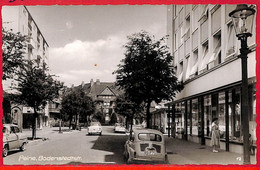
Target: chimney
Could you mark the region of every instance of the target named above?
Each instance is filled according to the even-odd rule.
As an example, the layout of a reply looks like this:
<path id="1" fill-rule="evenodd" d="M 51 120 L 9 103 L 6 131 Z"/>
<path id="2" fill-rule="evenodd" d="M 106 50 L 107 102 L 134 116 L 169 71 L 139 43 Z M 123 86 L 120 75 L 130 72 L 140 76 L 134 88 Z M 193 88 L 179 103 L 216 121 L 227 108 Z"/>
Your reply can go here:
<path id="1" fill-rule="evenodd" d="M 83 89 L 84 85 L 84 81 L 82 81 L 81 86 Z"/>
<path id="2" fill-rule="evenodd" d="M 98 79 L 96 79 L 96 84 L 99 85 L 100 85 L 100 80 Z"/>
<path id="3" fill-rule="evenodd" d="M 93 79 L 91 79 L 90 82 L 91 87 L 92 87 L 94 83 Z"/>

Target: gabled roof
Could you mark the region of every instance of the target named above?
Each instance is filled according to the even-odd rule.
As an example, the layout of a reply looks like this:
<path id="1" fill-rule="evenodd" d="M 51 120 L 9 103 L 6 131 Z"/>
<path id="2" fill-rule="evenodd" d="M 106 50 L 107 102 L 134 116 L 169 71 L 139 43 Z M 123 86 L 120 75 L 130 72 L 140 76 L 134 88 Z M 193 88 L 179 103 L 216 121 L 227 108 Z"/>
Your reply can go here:
<path id="1" fill-rule="evenodd" d="M 88 96 L 92 97 L 93 100 L 96 100 L 97 98 L 97 96 L 102 95 L 102 92 L 106 89 L 108 88 L 115 96 L 117 96 L 121 94 L 122 94 L 122 90 L 118 89 L 120 88 L 116 86 L 115 83 L 111 82 L 104 82 L 96 83 L 98 82 L 93 82 L 92 86 L 91 87 L 91 83 L 88 83 L 83 85 L 83 89 Z M 82 85 L 75 87 L 78 88 Z M 103 95 L 105 95 L 104 93 Z"/>

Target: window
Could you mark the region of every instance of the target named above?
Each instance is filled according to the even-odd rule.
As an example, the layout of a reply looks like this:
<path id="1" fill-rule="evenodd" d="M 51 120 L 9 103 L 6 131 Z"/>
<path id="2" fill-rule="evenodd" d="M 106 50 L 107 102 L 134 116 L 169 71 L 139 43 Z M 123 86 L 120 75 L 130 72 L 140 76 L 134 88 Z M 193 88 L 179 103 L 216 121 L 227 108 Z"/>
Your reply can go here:
<path id="1" fill-rule="evenodd" d="M 162 137 L 160 135 L 152 133 L 142 133 L 138 134 L 138 139 L 144 141 L 152 141 L 161 142 L 162 141 Z"/>
<path id="2" fill-rule="evenodd" d="M 192 124 L 192 135 L 198 135 L 199 126 L 198 121 L 199 123 L 198 116 L 198 99 L 193 99 L 192 102 L 192 122 L 191 120 Z"/>
<path id="3" fill-rule="evenodd" d="M 182 61 L 179 66 L 179 70 L 178 79 L 179 82 L 183 81 L 183 61 Z"/>
<path id="4" fill-rule="evenodd" d="M 188 133 L 187 131 L 188 136 L 190 134 L 192 134 L 192 128 L 191 130 L 192 124 L 191 126 L 192 121 L 191 123 L 192 117 L 191 118 L 192 115 L 190 109 L 190 108 L 191 103 L 189 99 L 187 102 L 187 129 Z"/>
<path id="5" fill-rule="evenodd" d="M 193 32 L 198 28 L 199 22 L 198 24 L 199 18 L 200 17 L 199 14 L 200 14 L 199 9 L 201 9 L 197 6 L 193 9 L 192 14 L 192 32 Z"/>
<path id="6" fill-rule="evenodd" d="M 205 96 L 204 97 L 204 135 L 209 137 L 210 136 L 211 126 L 212 117 L 211 116 L 211 95 L 207 95 Z"/>
<path id="7" fill-rule="evenodd" d="M 256 14 L 249 16 L 247 20 L 246 19 L 247 24 L 246 22 L 247 25 L 252 25 L 252 37 L 248 37 L 248 45 L 249 47 L 255 44 L 256 44 L 256 18 L 255 16 Z M 255 7 L 256 6 L 251 6 L 255 9 L 256 11 Z M 250 22 L 254 21 L 253 22 L 253 23 Z"/>
<path id="8" fill-rule="evenodd" d="M 185 21 L 184 31 L 183 35 L 185 40 L 188 40 L 186 39 L 190 38 L 190 16 L 188 16 Z"/>
<path id="9" fill-rule="evenodd" d="M 193 53 L 193 59 L 192 64 L 193 62 L 192 67 L 190 72 L 190 76 L 193 77 L 198 74 L 198 50 L 195 50 Z"/>
<path id="10" fill-rule="evenodd" d="M 207 69 L 207 65 L 209 58 L 208 45 L 208 41 L 206 42 L 202 45 L 202 51 L 203 51 L 202 55 L 202 59 L 198 68 L 198 70 L 199 74 L 200 74 L 206 71 Z"/>
<path id="11" fill-rule="evenodd" d="M 237 42 L 237 38 L 235 34 L 233 23 L 232 22 L 228 24 L 227 27 L 227 36 L 228 40 L 226 46 L 226 55 L 227 57 L 237 52 L 237 46 L 238 48 Z"/>
<path id="12" fill-rule="evenodd" d="M 231 141 L 242 142 L 241 123 L 241 95 L 240 88 L 236 88 L 229 92 L 229 129 L 231 129 L 229 132 L 229 137 Z"/>
<path id="13" fill-rule="evenodd" d="M 218 110 L 219 116 L 218 114 L 219 126 L 220 134 L 220 138 L 226 138 L 225 135 L 226 130 L 225 115 L 225 92 L 221 92 L 219 93 L 218 104 Z"/>
<path id="14" fill-rule="evenodd" d="M 199 37 L 198 33 L 199 33 L 197 29 L 194 33 L 193 31 L 192 38 L 192 48 L 193 50 L 197 48 L 198 46 L 198 44 L 199 40 L 198 42 Z"/>
<path id="15" fill-rule="evenodd" d="M 210 69 L 219 64 L 220 62 L 221 64 L 221 34 L 219 31 L 217 34 L 213 36 L 213 41 L 214 49 L 212 54 L 209 60 L 208 64 L 208 68 Z"/>
<path id="16" fill-rule="evenodd" d="M 220 5 L 216 5 L 213 9 L 212 14 L 212 24 L 211 22 L 212 28 L 212 32 L 210 33 L 214 34 L 220 29 L 221 25 L 221 9 Z"/>
<path id="17" fill-rule="evenodd" d="M 186 71 L 185 78 L 186 80 L 189 79 L 190 75 L 190 70 L 191 64 L 190 57 L 189 55 L 186 59 L 186 63 L 187 63 L 186 67 Z"/>

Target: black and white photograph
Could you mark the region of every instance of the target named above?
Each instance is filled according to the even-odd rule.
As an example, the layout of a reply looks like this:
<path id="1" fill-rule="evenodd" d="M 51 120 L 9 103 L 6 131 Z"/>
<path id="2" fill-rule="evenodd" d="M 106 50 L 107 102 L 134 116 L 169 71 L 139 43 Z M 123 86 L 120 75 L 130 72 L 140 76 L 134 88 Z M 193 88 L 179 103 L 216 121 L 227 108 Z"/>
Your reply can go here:
<path id="1" fill-rule="evenodd" d="M 180 5 L 172 4 L 170 5 L 71 5 L 3 6 L 1 11 L 2 23 L 2 70 L 3 150 L 3 165 L 148 165 L 209 165 L 245 165 L 257 163 L 256 106 L 256 4 L 190 4 Z"/>

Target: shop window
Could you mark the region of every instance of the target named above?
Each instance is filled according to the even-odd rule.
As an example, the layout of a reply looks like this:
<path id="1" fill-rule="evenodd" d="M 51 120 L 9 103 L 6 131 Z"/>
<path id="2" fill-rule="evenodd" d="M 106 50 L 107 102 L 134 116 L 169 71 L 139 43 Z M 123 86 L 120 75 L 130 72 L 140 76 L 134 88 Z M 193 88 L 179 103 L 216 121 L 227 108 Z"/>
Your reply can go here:
<path id="1" fill-rule="evenodd" d="M 193 99 L 192 102 L 192 135 L 198 135 L 199 127 L 198 129 L 199 125 L 198 112 L 198 99 Z"/>
<path id="2" fill-rule="evenodd" d="M 191 104 L 189 99 L 187 102 L 187 133 L 188 135 L 192 134 L 192 131 L 191 126 L 192 128 L 191 123 L 191 117 L 190 104 Z"/>
<path id="3" fill-rule="evenodd" d="M 202 59 L 198 68 L 198 70 L 199 74 L 200 74 L 206 71 L 207 69 L 207 65 L 209 58 L 209 52 L 208 52 L 209 50 L 208 45 L 208 41 L 206 42 L 202 45 L 202 49 L 203 53 L 202 54 Z"/>
<path id="4" fill-rule="evenodd" d="M 226 46 L 226 56 L 228 57 L 235 54 L 237 51 L 237 36 L 236 38 L 234 27 L 232 22 L 228 24 L 227 27 L 227 36 L 228 40 Z"/>
<path id="5" fill-rule="evenodd" d="M 221 34 L 219 31 L 217 34 L 213 36 L 213 42 L 214 48 L 213 53 L 212 53 L 208 63 L 208 69 L 210 69 L 214 67 L 220 63 L 221 63 Z"/>
<path id="6" fill-rule="evenodd" d="M 255 83 L 254 85 L 250 85 L 249 88 L 249 106 L 250 110 L 249 119 L 249 132 L 251 136 L 251 142 L 254 144 L 256 144 L 256 90 Z"/>
<path id="7" fill-rule="evenodd" d="M 195 50 L 193 53 L 193 60 L 192 64 L 193 62 L 192 67 L 190 73 L 190 77 L 192 78 L 196 76 L 197 74 L 198 76 L 198 50 Z"/>
<path id="8" fill-rule="evenodd" d="M 241 98 L 240 88 L 237 88 L 229 92 L 229 130 L 229 137 L 231 141 L 242 142 L 241 131 L 241 101 L 240 96 Z"/>
<path id="9" fill-rule="evenodd" d="M 218 107 L 218 117 L 217 117 L 219 121 L 220 139 L 221 138 L 225 138 L 226 127 L 225 118 L 225 92 L 220 92 L 219 95 L 218 102 L 219 100 Z"/>
<path id="10" fill-rule="evenodd" d="M 208 137 L 210 136 L 211 126 L 212 118 L 211 114 L 212 115 L 211 99 L 211 95 L 206 95 L 208 96 L 204 96 L 204 135 Z"/>

